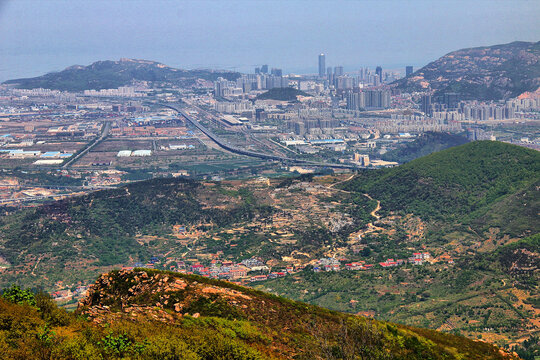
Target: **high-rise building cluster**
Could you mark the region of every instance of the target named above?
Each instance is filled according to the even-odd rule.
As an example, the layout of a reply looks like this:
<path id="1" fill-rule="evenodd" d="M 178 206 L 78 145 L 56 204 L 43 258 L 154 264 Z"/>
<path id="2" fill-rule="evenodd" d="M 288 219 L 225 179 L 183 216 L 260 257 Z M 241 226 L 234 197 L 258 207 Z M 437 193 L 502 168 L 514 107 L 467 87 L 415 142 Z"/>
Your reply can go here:
<path id="1" fill-rule="evenodd" d="M 242 113 L 248 111 L 253 111 L 253 104 L 247 100 L 243 101 L 234 101 L 220 102 L 216 102 L 215 106 L 215 110 L 222 113 Z"/>
<path id="2" fill-rule="evenodd" d="M 384 109 L 390 107 L 391 103 L 391 96 L 390 91 L 386 90 L 365 90 L 367 91 L 355 92 L 351 91 L 347 93 L 346 98 L 346 106 L 348 110 L 373 109 Z"/>
<path id="3" fill-rule="evenodd" d="M 390 119 L 380 119 L 373 126 L 382 132 L 387 133 L 418 132 L 437 131 L 459 132 L 463 130 L 460 122 L 450 120 L 414 115 L 399 115 L 393 114 Z"/>
<path id="4" fill-rule="evenodd" d="M 518 98 L 506 101 L 506 105 L 513 108 L 516 112 L 527 111 L 535 111 L 540 110 L 540 96 L 535 96 L 537 97 L 522 98 Z"/>
<path id="5" fill-rule="evenodd" d="M 105 96 L 105 97 L 109 96 L 130 97 L 141 97 L 146 96 L 146 92 L 139 92 L 135 87 L 127 86 L 123 86 L 116 89 L 112 89 L 90 90 L 84 90 L 83 94 L 86 96 Z"/>
<path id="6" fill-rule="evenodd" d="M 401 77 L 397 72 L 384 72 L 381 66 L 377 66 L 374 73 L 367 68 L 361 68 L 359 72 L 355 75 L 347 74 L 344 73 L 344 67 L 339 65 L 334 67 L 330 66 L 326 67 L 326 54 L 320 54 L 318 58 L 319 79 L 327 79 L 327 86 L 333 86 L 337 89 L 351 89 L 360 85 L 369 85 L 378 86 L 384 83 L 389 83 Z M 412 66 L 407 66 L 408 71 L 412 71 Z"/>
<path id="7" fill-rule="evenodd" d="M 425 115 L 431 116 L 435 112 L 453 111 L 457 109 L 460 103 L 459 94 L 455 93 L 446 93 L 441 96 L 436 97 L 438 98 L 433 98 L 433 96 L 428 94 L 422 96 L 420 103 L 420 109 Z"/>
<path id="8" fill-rule="evenodd" d="M 495 104 L 479 105 L 481 104 L 463 104 L 460 108 L 460 113 L 462 113 L 465 120 L 496 120 L 511 119 L 515 118 L 515 109 L 506 105 L 502 106 Z"/>
<path id="9" fill-rule="evenodd" d="M 221 97 L 240 95 L 247 93 L 252 90 L 266 90 L 274 88 L 284 88 L 289 86 L 289 79 L 281 75 L 282 73 L 281 69 L 271 69 L 275 74 L 266 74 L 262 73 L 256 74 L 243 74 L 235 81 L 229 81 L 223 78 L 218 78 L 214 84 L 214 92 L 216 96 Z"/>
<path id="10" fill-rule="evenodd" d="M 329 129 L 337 128 L 340 124 L 339 120 L 331 118 L 299 118 L 294 120 L 287 122 L 287 126 L 289 130 L 293 131 L 297 135 L 303 135 L 307 133 L 312 134 L 319 134 Z"/>
<path id="11" fill-rule="evenodd" d="M 519 111 L 519 106 L 514 99 L 505 103 L 480 103 L 476 101 L 460 101 L 458 94 L 452 93 L 445 93 L 436 103 L 431 95 L 423 95 L 420 102 L 420 111 L 427 116 L 431 116 L 435 118 L 447 120 L 496 120 L 513 119 L 516 115 L 516 111 Z"/>

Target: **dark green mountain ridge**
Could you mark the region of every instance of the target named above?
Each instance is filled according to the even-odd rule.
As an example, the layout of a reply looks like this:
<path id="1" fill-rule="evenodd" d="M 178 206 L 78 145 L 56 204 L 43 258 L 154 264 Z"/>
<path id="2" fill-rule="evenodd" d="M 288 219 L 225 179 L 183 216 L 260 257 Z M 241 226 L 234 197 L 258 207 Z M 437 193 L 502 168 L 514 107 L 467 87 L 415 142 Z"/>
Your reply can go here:
<path id="1" fill-rule="evenodd" d="M 532 227 L 528 230 L 532 233 L 539 232 L 539 226 L 532 216 L 538 212 L 538 193 L 537 186 L 540 180 L 540 152 L 533 150 L 495 141 L 477 141 L 428 155 L 395 168 L 384 169 L 376 172 L 367 171 L 342 186 L 346 190 L 368 192 L 371 196 L 380 200 L 384 211 L 397 211 L 410 212 L 427 219 L 443 219 L 447 222 L 456 221 L 470 221 L 481 215 L 489 213 L 491 208 L 506 197 L 519 191 L 523 191 L 531 197 L 532 211 L 527 218 L 526 225 Z M 514 235 L 521 235 L 525 229 L 508 229 Z M 502 220 L 497 224 L 489 224 L 493 226 L 498 225 L 504 228 L 506 220 Z M 531 187 L 530 192 L 524 190 Z"/>
<path id="2" fill-rule="evenodd" d="M 388 161 L 396 161 L 402 163 L 410 161 L 430 154 L 439 151 L 455 146 L 461 145 L 467 143 L 468 139 L 464 136 L 460 134 L 456 134 L 437 132 L 427 132 L 420 135 L 413 141 L 400 146 L 397 148 L 382 155 L 382 159 Z"/>
<path id="3" fill-rule="evenodd" d="M 303 91 L 298 90 L 294 88 L 287 87 L 285 88 L 273 88 L 257 96 L 257 100 L 269 100 L 292 101 L 296 101 L 298 96 L 311 96 Z"/>

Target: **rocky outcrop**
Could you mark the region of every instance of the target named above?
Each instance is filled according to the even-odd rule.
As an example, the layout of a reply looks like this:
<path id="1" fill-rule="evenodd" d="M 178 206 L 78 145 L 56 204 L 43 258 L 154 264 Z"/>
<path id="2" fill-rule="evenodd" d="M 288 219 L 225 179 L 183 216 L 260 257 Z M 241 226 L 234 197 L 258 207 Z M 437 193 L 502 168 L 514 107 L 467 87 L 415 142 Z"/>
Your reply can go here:
<path id="1" fill-rule="evenodd" d="M 233 308 L 248 309 L 248 303 L 253 301 L 253 298 L 237 290 L 199 282 L 185 278 L 180 278 L 170 274 L 157 272 L 153 273 L 142 271 L 119 271 L 101 275 L 96 282 L 89 289 L 86 297 L 79 302 L 78 311 L 97 323 L 123 318 L 139 319 L 144 318 L 157 321 L 172 322 L 183 316 L 188 316 L 198 317 L 203 311 L 210 315 L 212 311 L 218 311 L 224 308 L 230 308 L 232 314 L 242 315 Z"/>

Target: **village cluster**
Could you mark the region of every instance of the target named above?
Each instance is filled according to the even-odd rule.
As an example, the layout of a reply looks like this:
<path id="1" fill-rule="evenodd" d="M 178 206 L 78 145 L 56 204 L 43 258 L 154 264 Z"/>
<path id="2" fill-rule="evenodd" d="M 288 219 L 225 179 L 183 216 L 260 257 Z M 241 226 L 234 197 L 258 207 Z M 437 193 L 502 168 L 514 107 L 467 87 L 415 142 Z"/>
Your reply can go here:
<path id="1" fill-rule="evenodd" d="M 182 273 L 189 274 L 194 274 L 216 279 L 227 280 L 244 284 L 250 282 L 255 282 L 278 278 L 304 270 L 307 266 L 312 265 L 311 270 L 315 272 L 320 272 L 360 270 L 368 270 L 374 268 L 376 264 L 368 264 L 364 261 L 350 262 L 344 258 L 324 258 L 314 261 L 314 264 L 292 265 L 285 266 L 274 272 L 273 270 L 258 258 L 252 258 L 244 260 L 238 263 L 232 261 L 215 259 L 211 260 L 209 264 L 202 264 L 199 262 L 190 263 L 173 258 L 167 258 L 163 267 Z M 382 268 L 395 267 L 404 265 L 408 263 L 416 266 L 434 262 L 434 260 L 428 251 L 423 253 L 414 253 L 407 260 L 399 259 L 388 259 L 377 264 Z M 131 266 L 124 267 L 123 270 L 131 270 L 134 268 L 160 268 L 162 263 L 157 257 L 152 257 L 149 263 L 136 263 Z M 453 263 L 452 259 L 444 257 L 442 260 L 448 263 Z"/>

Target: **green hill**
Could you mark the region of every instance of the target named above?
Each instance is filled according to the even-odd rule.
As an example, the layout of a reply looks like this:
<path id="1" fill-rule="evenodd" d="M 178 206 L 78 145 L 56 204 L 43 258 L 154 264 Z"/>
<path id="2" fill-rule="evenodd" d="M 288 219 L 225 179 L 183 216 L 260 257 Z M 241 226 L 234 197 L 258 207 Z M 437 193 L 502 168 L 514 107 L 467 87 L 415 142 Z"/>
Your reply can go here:
<path id="1" fill-rule="evenodd" d="M 233 72 L 205 70 L 184 70 L 172 68 L 157 62 L 145 60 L 122 59 L 118 61 L 99 61 L 87 66 L 81 66 L 77 65 L 69 67 L 62 71 L 49 73 L 45 75 L 33 78 L 15 79 L 3 83 L 24 89 L 44 88 L 65 91 L 81 91 L 91 89 L 110 89 L 128 85 L 135 81 L 162 82 L 170 82 L 184 86 L 193 85 L 198 78 L 209 80 L 215 80 L 220 76 L 234 81 L 240 74 Z"/>
<path id="2" fill-rule="evenodd" d="M 342 187 L 347 190 L 365 192 L 380 200 L 385 212 L 397 211 L 413 213 L 425 219 L 435 219 L 447 222 L 464 221 L 471 221 L 483 215 L 499 202 L 511 195 L 524 190 L 540 180 L 540 152 L 500 142 L 484 141 L 477 141 L 435 153 L 413 161 L 398 167 L 372 172 L 364 172 Z M 540 225 L 532 218 L 528 218 L 529 230 L 533 233 L 540 231 Z M 504 209 L 499 212 L 500 220 L 495 224 L 490 222 L 490 226 L 506 226 Z M 524 193 L 531 195 L 533 200 L 537 195 L 534 191 Z M 539 212 L 533 208 L 527 217 Z"/>
<path id="3" fill-rule="evenodd" d="M 524 92 L 537 90 L 540 85 L 540 42 L 525 42 L 517 41 L 512 43 L 490 46 L 464 49 L 452 52 L 425 66 L 407 77 L 392 83 L 398 88 L 406 92 L 419 91 L 434 91 L 437 96 L 449 92 L 459 93 L 462 99 L 476 99 L 489 100 L 504 99 L 515 97 Z"/>
<path id="4" fill-rule="evenodd" d="M 382 159 L 388 161 L 394 161 L 402 163 L 406 162 L 452 147 L 464 144 L 468 142 L 468 139 L 464 136 L 457 134 L 434 132 L 426 132 L 411 142 L 403 144 L 403 145 L 382 155 Z"/>
<path id="5" fill-rule="evenodd" d="M 335 312 L 222 282 L 177 273 L 136 270 L 129 272 L 113 272 L 100 277 L 78 309 L 79 318 L 60 310 L 43 294 L 36 296 L 14 288 L 8 289 L 0 300 L 1 319 L 0 342 L 3 357 L 13 359 L 274 359 L 479 359 L 518 359 L 489 344 L 434 331 L 375 321 Z"/>
<path id="6" fill-rule="evenodd" d="M 289 87 L 284 88 L 273 88 L 264 93 L 261 94 L 256 97 L 257 100 L 270 100 L 291 101 L 296 101 L 298 96 L 311 96 L 305 92 Z"/>
<path id="7" fill-rule="evenodd" d="M 48 279 L 48 287 L 52 282 L 72 277 L 81 279 L 94 277 L 109 266 L 150 258 L 153 243 L 137 240 L 139 235 L 156 236 L 170 233 L 171 225 L 180 224 L 187 226 L 202 224 L 223 228 L 272 211 L 268 206 L 248 203 L 244 201 L 230 201 L 224 210 L 214 207 L 205 208 L 200 198 L 209 197 L 220 203 L 231 199 L 226 195 L 216 194 L 195 181 L 180 179 L 157 179 L 149 181 L 133 183 L 123 188 L 96 192 L 83 196 L 59 201 L 33 209 L 28 209 L 0 219 L 0 255 L 12 265 L 24 269 L 19 275 L 2 274 L 0 282 L 5 283 L 11 281 L 30 281 L 34 285 L 46 283 L 34 277 L 37 273 Z M 30 276 L 29 272 L 38 258 L 41 265 L 39 269 L 33 269 L 34 276 Z"/>

